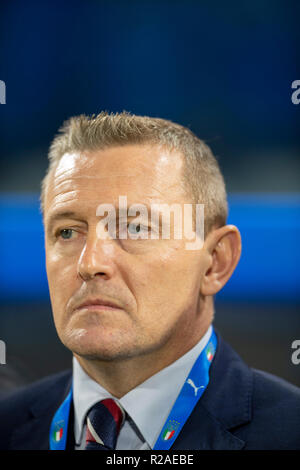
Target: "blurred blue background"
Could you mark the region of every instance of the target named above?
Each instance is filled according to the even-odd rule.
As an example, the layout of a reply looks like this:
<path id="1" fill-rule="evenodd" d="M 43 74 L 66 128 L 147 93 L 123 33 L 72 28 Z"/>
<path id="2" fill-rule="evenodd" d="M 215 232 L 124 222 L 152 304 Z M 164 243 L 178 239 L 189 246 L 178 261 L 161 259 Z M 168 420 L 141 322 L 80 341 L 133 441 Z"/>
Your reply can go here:
<path id="1" fill-rule="evenodd" d="M 291 363 L 291 343 L 300 337 L 299 307 L 300 303 L 299 247 L 300 231 L 300 107 L 291 102 L 291 83 L 300 77 L 299 50 L 300 3 L 296 1 L 209 2 L 195 1 L 95 1 L 2 1 L 0 8 L 0 79 L 6 82 L 6 105 L 0 105 L 0 338 L 7 344 L 7 365 L 0 365 L 0 388 L 6 390 L 69 366 L 71 356 L 57 339 L 51 315 L 44 261 L 43 231 L 38 204 L 40 182 L 46 170 L 48 146 L 63 121 L 73 115 L 126 110 L 138 114 L 167 118 L 187 126 L 208 143 L 217 157 L 225 178 L 229 195 L 229 222 L 239 226 L 243 243 L 242 258 L 232 278 L 216 299 L 216 327 L 250 365 L 270 371 L 300 385 L 300 367 Z"/>

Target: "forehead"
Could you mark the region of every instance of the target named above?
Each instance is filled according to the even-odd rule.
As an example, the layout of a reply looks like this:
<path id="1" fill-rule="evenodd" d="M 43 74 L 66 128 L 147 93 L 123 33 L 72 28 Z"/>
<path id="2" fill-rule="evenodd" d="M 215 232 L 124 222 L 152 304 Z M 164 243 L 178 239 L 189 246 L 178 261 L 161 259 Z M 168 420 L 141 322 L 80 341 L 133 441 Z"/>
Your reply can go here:
<path id="1" fill-rule="evenodd" d="M 51 207 L 79 201 L 84 204 L 115 203 L 120 195 L 126 195 L 133 203 L 152 202 L 182 202 L 185 193 L 181 176 L 183 164 L 183 157 L 177 152 L 172 152 L 157 146 L 148 146 L 130 145 L 122 147 L 116 147 L 92 152 L 72 153 L 63 155 L 57 166 L 52 172 L 46 194 L 45 207 L 46 212 Z"/>

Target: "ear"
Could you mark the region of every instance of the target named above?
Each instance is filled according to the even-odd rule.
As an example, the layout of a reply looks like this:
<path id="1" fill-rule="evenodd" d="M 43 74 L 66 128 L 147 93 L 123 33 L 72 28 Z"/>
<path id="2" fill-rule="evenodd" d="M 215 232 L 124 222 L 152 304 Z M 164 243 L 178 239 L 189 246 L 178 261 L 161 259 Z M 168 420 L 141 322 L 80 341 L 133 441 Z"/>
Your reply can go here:
<path id="1" fill-rule="evenodd" d="M 202 279 L 200 291 L 205 296 L 210 296 L 215 294 L 223 288 L 231 276 L 239 261 L 241 252 L 241 238 L 239 230 L 233 225 L 226 225 L 209 233 L 206 239 L 203 247 L 206 251 L 208 263 L 206 270 Z"/>

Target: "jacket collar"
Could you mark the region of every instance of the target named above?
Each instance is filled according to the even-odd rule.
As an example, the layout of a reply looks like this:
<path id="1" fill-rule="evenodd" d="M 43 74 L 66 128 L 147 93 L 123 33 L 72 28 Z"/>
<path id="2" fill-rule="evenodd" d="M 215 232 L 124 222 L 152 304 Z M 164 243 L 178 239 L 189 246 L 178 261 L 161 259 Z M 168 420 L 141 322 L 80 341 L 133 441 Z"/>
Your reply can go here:
<path id="1" fill-rule="evenodd" d="M 216 331 L 218 339 L 218 344 L 215 356 L 210 369 L 210 381 L 203 395 L 193 411 L 171 449 L 186 450 L 196 449 L 219 450 L 229 450 L 242 449 L 246 443 L 230 432 L 236 427 L 240 425 L 245 424 L 251 420 L 253 380 L 253 375 L 251 370 L 233 350 Z"/>

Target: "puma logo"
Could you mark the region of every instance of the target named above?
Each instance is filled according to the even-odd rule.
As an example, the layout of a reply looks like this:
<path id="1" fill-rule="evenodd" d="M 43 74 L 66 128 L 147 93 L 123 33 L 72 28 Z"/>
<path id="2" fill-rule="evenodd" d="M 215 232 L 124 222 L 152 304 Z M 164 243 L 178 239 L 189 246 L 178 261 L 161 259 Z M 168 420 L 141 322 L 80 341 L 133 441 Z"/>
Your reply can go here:
<path id="1" fill-rule="evenodd" d="M 188 384 L 192 386 L 191 387 L 194 389 L 195 395 L 196 397 L 199 389 L 200 391 L 200 389 L 205 387 L 204 386 L 196 387 L 196 386 L 193 381 L 193 380 L 189 378 L 187 381 Z"/>

